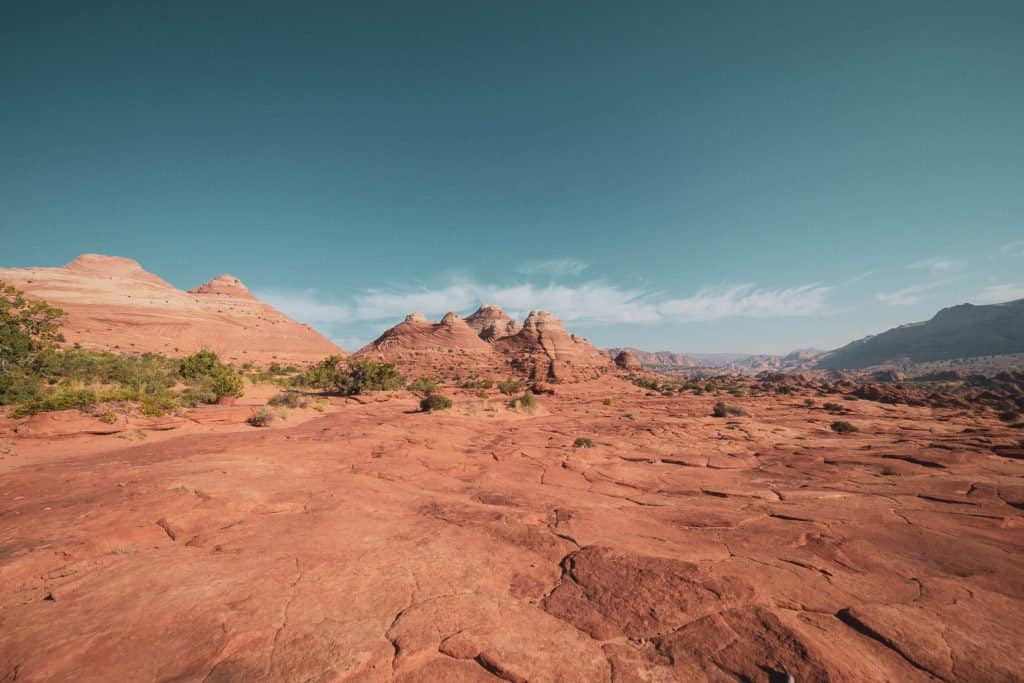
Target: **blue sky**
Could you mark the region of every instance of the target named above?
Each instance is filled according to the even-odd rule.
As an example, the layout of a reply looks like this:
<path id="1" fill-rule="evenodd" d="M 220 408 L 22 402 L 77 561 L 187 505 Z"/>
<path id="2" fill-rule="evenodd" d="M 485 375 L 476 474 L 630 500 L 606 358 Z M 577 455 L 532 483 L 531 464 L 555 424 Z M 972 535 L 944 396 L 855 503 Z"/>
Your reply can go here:
<path id="1" fill-rule="evenodd" d="M 236 275 L 267 300 L 353 349 L 411 310 L 469 312 L 482 300 L 521 313 L 546 306 L 595 343 L 694 352 L 784 352 L 804 346 L 829 348 L 963 301 L 988 302 L 1024 297 L 1024 4 L 1019 2 L 395 3 L 251 4 L 244 13 L 209 3 L 6 4 L 0 12 L 0 266 L 61 265 L 84 251 L 130 256 L 179 287 L 188 288 L 224 271 Z"/>

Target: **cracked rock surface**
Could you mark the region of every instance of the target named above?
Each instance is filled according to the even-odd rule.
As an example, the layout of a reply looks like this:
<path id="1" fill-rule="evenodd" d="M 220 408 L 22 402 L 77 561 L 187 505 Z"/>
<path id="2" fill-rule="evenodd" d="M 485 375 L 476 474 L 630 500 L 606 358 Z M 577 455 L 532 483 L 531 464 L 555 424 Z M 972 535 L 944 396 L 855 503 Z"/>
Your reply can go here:
<path id="1" fill-rule="evenodd" d="M 833 417 L 796 394 L 732 399 L 749 417 L 710 418 L 717 396 L 652 396 L 617 377 L 560 386 L 535 414 L 508 410 L 502 395 L 452 391 L 455 409 L 419 414 L 412 394 L 333 400 L 324 414 L 302 408 L 265 430 L 243 424 L 253 405 L 202 408 L 183 418 L 96 431 L 85 417 L 0 425 L 0 681 L 786 681 L 1018 681 L 1024 678 L 1024 460 L 999 454 L 1019 443 L 1022 434 L 987 412 L 850 401 L 844 417 L 861 431 L 840 435 L 829 429 Z M 582 436 L 594 447 L 573 448 Z"/>

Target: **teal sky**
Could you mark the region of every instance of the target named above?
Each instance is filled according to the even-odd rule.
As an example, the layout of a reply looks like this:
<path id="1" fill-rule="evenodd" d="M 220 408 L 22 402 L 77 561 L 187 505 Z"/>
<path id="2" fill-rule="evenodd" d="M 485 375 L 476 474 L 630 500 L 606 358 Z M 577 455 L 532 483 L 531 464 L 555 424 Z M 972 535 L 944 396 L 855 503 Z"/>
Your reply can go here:
<path id="1" fill-rule="evenodd" d="M 352 349 L 411 311 L 469 313 L 482 299 L 520 313 L 545 306 L 594 343 L 693 352 L 783 352 L 802 347 L 829 348 L 963 301 L 990 302 L 1024 297 L 1024 10 L 1022 2 L 680 2 L 248 3 L 244 11 L 202 3 L 5 3 L 0 13 L 0 266 L 62 265 L 84 251 L 128 256 L 183 289 L 229 271 L 262 297 Z"/>

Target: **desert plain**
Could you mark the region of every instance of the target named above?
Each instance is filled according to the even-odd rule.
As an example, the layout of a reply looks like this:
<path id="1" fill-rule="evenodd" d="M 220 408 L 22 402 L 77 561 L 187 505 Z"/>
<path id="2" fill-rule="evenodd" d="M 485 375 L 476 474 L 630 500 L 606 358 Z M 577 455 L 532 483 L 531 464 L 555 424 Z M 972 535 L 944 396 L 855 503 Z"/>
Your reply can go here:
<path id="1" fill-rule="evenodd" d="M 621 370 L 590 380 L 555 385 L 532 410 L 513 409 L 497 390 L 451 390 L 452 410 L 420 413 L 417 397 L 406 391 L 326 399 L 257 430 L 244 422 L 277 388 L 254 386 L 235 405 L 207 406 L 166 417 L 123 416 L 115 425 L 69 410 L 0 424 L 0 680 L 323 681 L 1014 681 L 1024 676 L 1024 562 L 1024 464 L 1020 431 L 981 411 L 822 397 L 811 386 L 728 399 L 748 415 L 713 418 L 714 394 L 664 396 L 635 386 Z M 835 433 L 823 401 L 840 400 L 856 433 Z"/>

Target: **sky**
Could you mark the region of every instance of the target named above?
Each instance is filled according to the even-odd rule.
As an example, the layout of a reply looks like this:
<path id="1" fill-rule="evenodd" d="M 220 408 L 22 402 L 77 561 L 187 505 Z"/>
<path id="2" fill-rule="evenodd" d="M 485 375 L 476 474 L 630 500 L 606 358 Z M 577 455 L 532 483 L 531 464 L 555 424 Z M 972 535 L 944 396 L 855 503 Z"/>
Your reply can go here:
<path id="1" fill-rule="evenodd" d="M 181 289 L 226 272 L 241 278 L 257 295 L 353 350 L 415 309 L 435 317 L 492 302 L 522 317 L 532 308 L 547 308 L 596 345 L 693 352 L 783 353 L 799 348 L 831 348 L 962 302 L 987 303 L 1024 298 L 1024 2 L 1010 2 L 518 2 L 438 2 L 227 3 L 2 3 L 0 16 L 0 266 L 60 266 L 86 251 L 131 257 Z"/>

